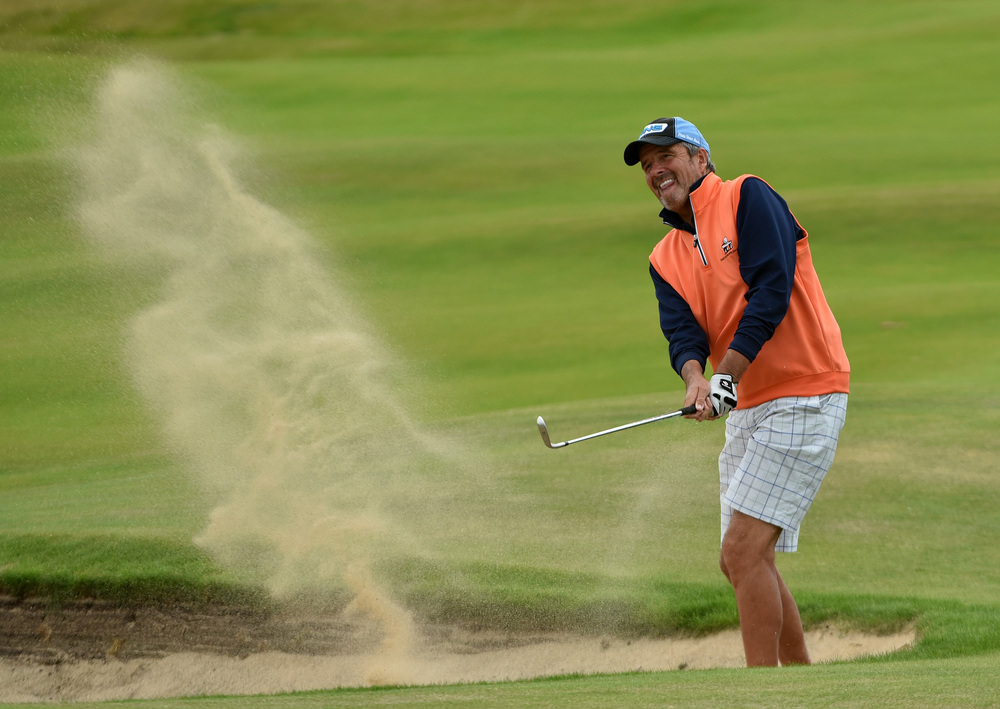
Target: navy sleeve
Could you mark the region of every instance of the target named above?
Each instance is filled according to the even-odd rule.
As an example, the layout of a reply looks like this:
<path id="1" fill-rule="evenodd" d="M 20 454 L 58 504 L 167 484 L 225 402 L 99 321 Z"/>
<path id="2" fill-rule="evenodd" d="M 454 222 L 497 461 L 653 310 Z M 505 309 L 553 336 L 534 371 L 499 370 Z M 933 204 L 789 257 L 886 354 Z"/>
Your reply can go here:
<path id="1" fill-rule="evenodd" d="M 707 337 L 695 318 L 689 306 L 673 287 L 663 279 L 651 264 L 650 272 L 654 285 L 659 307 L 661 330 L 668 341 L 671 365 L 678 374 L 686 361 L 694 359 L 700 362 L 704 371 L 709 352 L 709 347 Z"/>
<path id="2" fill-rule="evenodd" d="M 748 287 L 745 297 L 747 304 L 730 347 L 753 361 L 761 348 L 771 337 L 787 311 L 793 286 L 796 258 L 796 243 L 804 234 L 782 198 L 762 180 L 750 177 L 743 182 L 737 217 L 738 249 L 741 275 Z"/>

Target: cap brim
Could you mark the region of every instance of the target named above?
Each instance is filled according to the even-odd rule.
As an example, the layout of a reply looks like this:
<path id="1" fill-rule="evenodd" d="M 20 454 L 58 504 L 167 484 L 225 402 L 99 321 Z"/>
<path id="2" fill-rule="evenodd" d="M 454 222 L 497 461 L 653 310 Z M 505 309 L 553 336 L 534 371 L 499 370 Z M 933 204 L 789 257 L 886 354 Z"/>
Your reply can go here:
<path id="1" fill-rule="evenodd" d="M 643 144 L 649 144 L 661 146 L 669 146 L 682 141 L 680 139 L 666 136 L 648 136 L 638 140 L 631 142 L 626 148 L 624 152 L 624 160 L 627 166 L 633 166 L 639 162 L 640 151 Z"/>

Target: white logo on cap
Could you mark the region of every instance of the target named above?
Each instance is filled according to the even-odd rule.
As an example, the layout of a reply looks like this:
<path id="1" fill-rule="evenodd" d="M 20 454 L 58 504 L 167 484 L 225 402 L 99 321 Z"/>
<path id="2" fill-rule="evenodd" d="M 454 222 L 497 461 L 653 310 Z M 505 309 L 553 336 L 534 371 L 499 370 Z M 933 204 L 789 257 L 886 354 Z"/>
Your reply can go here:
<path id="1" fill-rule="evenodd" d="M 641 139 L 645 136 L 650 133 L 659 133 L 664 131 L 669 128 L 669 124 L 665 123 L 654 123 L 646 126 L 638 138 Z"/>
<path id="2" fill-rule="evenodd" d="M 685 141 L 697 145 L 701 145 L 702 141 L 698 135 L 693 131 L 686 130 L 682 129 L 678 134 L 677 137 Z"/>

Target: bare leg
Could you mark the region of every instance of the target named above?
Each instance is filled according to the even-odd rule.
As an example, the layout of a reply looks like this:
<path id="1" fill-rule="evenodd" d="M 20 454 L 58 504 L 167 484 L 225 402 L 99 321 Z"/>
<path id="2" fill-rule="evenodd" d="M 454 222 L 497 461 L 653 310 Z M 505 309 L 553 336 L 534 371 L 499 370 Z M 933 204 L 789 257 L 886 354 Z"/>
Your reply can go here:
<path id="1" fill-rule="evenodd" d="M 782 665 L 790 665 L 794 664 L 807 665 L 811 663 L 804 636 L 800 615 L 794 598 L 781 578 L 780 573 L 776 572 L 781 596 L 783 621 L 779 642 L 779 659 Z"/>
<path id="2" fill-rule="evenodd" d="M 723 542 L 721 566 L 734 589 L 739 615 L 747 666 L 777 666 L 779 662 L 804 664 L 809 662 L 797 607 L 774 564 L 774 546 L 780 533 L 780 528 L 735 511 Z"/>

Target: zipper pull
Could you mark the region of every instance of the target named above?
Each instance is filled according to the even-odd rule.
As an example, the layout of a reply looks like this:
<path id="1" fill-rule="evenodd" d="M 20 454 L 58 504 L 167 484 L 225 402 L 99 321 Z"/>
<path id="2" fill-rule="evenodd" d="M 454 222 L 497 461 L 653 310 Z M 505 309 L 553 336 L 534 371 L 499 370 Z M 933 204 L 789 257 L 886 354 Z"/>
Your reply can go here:
<path id="1" fill-rule="evenodd" d="M 697 233 L 693 233 L 694 241 L 693 246 L 698 252 L 703 266 L 708 266 L 708 260 L 706 255 L 702 247 Z"/>

